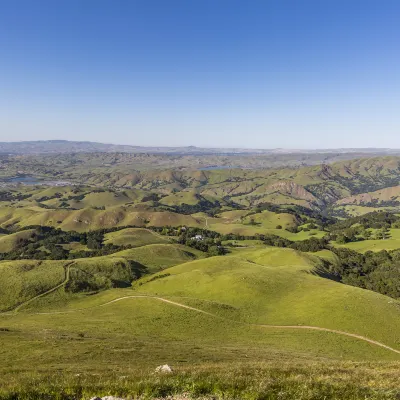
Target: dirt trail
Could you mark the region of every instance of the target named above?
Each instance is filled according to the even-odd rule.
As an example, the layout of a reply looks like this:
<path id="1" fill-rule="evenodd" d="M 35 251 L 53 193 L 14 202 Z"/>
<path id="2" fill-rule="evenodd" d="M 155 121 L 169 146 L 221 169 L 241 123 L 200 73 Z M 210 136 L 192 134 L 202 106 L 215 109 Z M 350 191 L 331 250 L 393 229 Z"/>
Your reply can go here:
<path id="1" fill-rule="evenodd" d="M 298 329 L 313 330 L 327 332 L 350 337 L 356 339 L 378 346 L 398 354 L 400 354 L 400 350 L 395 349 L 380 342 L 368 338 L 361 335 L 351 333 L 339 330 L 332 329 L 314 326 L 302 325 L 277 325 L 255 324 L 248 323 L 227 319 L 200 309 L 160 297 L 147 295 L 134 295 L 130 296 L 124 296 L 93 307 L 63 311 L 32 313 L 36 315 L 48 315 L 70 313 L 87 310 L 99 307 L 103 307 L 123 300 L 143 298 L 158 300 L 171 305 L 207 315 L 219 319 L 239 324 L 268 329 Z M 51 289 L 48 291 L 37 296 L 18 306 L 14 311 L 18 311 L 18 309 L 36 299 L 52 292 L 66 283 L 69 278 L 69 268 L 72 263 L 67 265 L 66 274 L 66 278 L 64 282 L 56 287 Z"/>
<path id="2" fill-rule="evenodd" d="M 319 327 L 315 326 L 299 325 L 275 325 L 253 324 L 248 324 L 246 325 L 257 327 L 267 328 L 286 329 L 302 329 L 322 331 L 346 336 L 350 337 L 367 342 L 371 344 L 376 345 L 396 353 L 400 355 L 400 350 L 398 350 L 379 342 L 360 335 L 355 334 L 333 329 Z M 201 313 L 220 319 L 225 319 L 217 315 L 183 304 L 163 298 L 155 296 L 136 295 L 138 296 L 127 296 L 116 299 L 103 304 L 100 306 L 106 306 L 113 303 L 123 300 L 133 298 L 150 298 L 158 300 L 169 304 Z M 241 322 L 230 320 L 229 321 L 237 323 L 241 323 Z"/>
<path id="3" fill-rule="evenodd" d="M 56 286 L 20 304 L 11 311 L 13 312 L 17 312 L 22 308 L 27 305 L 39 298 L 47 295 L 51 293 L 65 285 L 69 280 L 70 272 L 70 266 L 75 262 L 71 262 L 64 265 L 65 271 L 65 278 L 63 282 Z"/>

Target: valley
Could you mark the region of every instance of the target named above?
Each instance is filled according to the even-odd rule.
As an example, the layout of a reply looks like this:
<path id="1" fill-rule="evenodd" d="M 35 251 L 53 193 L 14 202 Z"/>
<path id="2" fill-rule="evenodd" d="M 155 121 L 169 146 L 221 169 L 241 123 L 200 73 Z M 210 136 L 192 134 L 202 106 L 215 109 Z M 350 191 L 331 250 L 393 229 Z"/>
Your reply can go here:
<path id="1" fill-rule="evenodd" d="M 325 386 L 310 386 L 305 383 L 310 369 L 317 375 L 346 369 L 348 374 L 361 374 L 360 381 L 347 388 L 358 396 L 389 399 L 396 387 L 395 377 L 400 367 L 400 203 L 397 198 L 400 175 L 400 158 L 389 156 L 353 160 L 326 165 L 256 169 L 208 169 L 149 167 L 141 155 L 106 154 L 50 156 L 7 156 L 7 166 L 1 170 L 4 185 L 0 192 L 0 327 L 2 367 L 3 381 L 0 386 L 0 398 L 9 399 L 14 391 L 36 394 L 49 373 L 65 372 L 65 380 L 55 380 L 51 390 L 96 393 L 105 385 L 109 387 L 115 373 L 125 374 L 127 380 L 112 383 L 118 392 L 142 394 L 145 389 L 154 396 L 161 387 L 169 394 L 180 393 L 190 380 L 193 389 L 205 384 L 204 395 L 214 393 L 216 385 L 232 385 L 232 379 L 214 370 L 229 365 L 238 371 L 238 379 L 246 379 L 246 369 L 257 368 L 260 373 L 270 374 L 275 364 L 273 383 L 285 371 L 285 391 L 294 390 L 311 399 L 327 390 L 340 393 L 343 376 Z M 155 382 L 149 378 L 154 367 L 165 363 L 172 365 L 180 381 L 175 388 L 169 387 L 170 377 L 166 376 Z M 10 182 L 8 178 L 18 176 L 17 167 L 20 172 L 30 170 L 29 179 Z M 385 381 L 388 387 L 378 387 L 371 384 L 374 379 Z M 253 395 L 261 397 L 267 388 L 253 389 Z M 78 390 L 76 373 L 86 382 Z M 171 156 L 156 155 L 168 164 Z M 140 389 L 138 375 L 147 387 Z M 291 377 L 296 373 L 300 376 L 296 384 Z M 193 367 L 203 375 L 193 376 Z M 38 184 L 57 180 L 60 184 Z M 34 365 L 39 356 L 40 369 Z M 212 379 L 214 389 L 207 385 Z"/>

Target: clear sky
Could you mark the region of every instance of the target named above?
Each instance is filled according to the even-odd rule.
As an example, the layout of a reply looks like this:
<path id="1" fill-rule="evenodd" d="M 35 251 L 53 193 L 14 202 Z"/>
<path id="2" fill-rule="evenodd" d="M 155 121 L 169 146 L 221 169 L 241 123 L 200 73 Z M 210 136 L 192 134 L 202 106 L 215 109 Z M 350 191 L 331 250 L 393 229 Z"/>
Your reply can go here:
<path id="1" fill-rule="evenodd" d="M 269 148 L 400 147 L 400 1 L 392 0 L 81 0 L 1 0 L 0 7 L 0 141 L 62 139 L 141 145 Z"/>

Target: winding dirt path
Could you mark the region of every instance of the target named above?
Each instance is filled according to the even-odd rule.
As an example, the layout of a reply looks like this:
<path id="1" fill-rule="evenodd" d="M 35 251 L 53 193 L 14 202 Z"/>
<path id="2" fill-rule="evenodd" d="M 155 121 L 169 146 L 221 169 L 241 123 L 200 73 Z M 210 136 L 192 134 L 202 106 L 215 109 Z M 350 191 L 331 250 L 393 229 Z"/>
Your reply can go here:
<path id="1" fill-rule="evenodd" d="M 27 305 L 39 298 L 43 297 L 53 292 L 62 287 L 69 281 L 70 273 L 70 266 L 75 262 L 71 262 L 64 265 L 65 271 L 65 277 L 63 282 L 56 286 L 46 291 L 20 304 L 11 311 L 13 312 L 17 312 L 22 308 Z"/>
<path id="2" fill-rule="evenodd" d="M 221 319 L 240 324 L 243 324 L 256 327 L 268 328 L 285 329 L 303 329 L 321 331 L 328 332 L 341 335 L 350 337 L 367 342 L 374 345 L 384 348 L 395 353 L 400 354 L 400 350 L 398 350 L 379 342 L 360 335 L 338 330 L 314 326 L 302 325 L 274 325 L 254 324 L 250 324 L 242 323 L 237 321 L 226 319 L 217 315 L 180 303 L 160 297 L 154 296 L 138 295 L 136 296 L 127 296 L 115 299 L 104 304 L 100 305 L 102 307 L 123 300 L 135 298 L 149 298 L 154 299 L 179 307 L 197 312 L 211 316 L 216 318 Z"/>
<path id="3" fill-rule="evenodd" d="M 63 314 L 84 311 L 99 307 L 104 307 L 117 302 L 125 300 L 143 298 L 157 300 L 171 305 L 207 315 L 218 319 L 244 325 L 268 329 L 287 329 L 308 330 L 312 330 L 332 333 L 353 338 L 359 340 L 378 346 L 400 355 L 400 350 L 395 349 L 382 343 L 357 334 L 347 332 L 339 330 L 332 329 L 314 326 L 302 325 L 276 325 L 256 324 L 241 322 L 221 317 L 215 314 L 171 300 L 157 296 L 145 295 L 133 295 L 131 296 L 124 296 L 107 302 L 102 304 L 91 307 L 64 311 L 44 312 L 32 313 L 36 315 L 46 315 Z M 22 307 L 31 302 L 56 290 L 65 284 L 69 279 L 69 268 L 74 263 L 71 263 L 66 266 L 66 277 L 63 283 L 31 299 L 15 308 L 14 313 Z"/>

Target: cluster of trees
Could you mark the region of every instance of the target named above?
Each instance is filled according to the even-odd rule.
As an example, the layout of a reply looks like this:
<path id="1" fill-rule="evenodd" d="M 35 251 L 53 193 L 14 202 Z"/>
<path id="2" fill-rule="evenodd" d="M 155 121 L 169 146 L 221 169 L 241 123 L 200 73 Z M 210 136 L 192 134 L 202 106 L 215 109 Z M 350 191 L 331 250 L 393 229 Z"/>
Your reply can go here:
<path id="1" fill-rule="evenodd" d="M 10 252 L 4 253 L 0 253 L 0 260 L 33 259 L 43 260 L 50 259 L 54 260 L 82 258 L 104 256 L 133 247 L 131 245 L 119 246 L 111 244 L 104 244 L 104 234 L 127 228 L 134 228 L 137 226 L 126 226 L 100 229 L 95 231 L 84 232 L 64 231 L 58 228 L 38 226 L 27 226 L 20 230 L 35 229 L 35 233 L 30 240 L 26 239 L 20 239 L 16 248 Z M 177 242 L 202 251 L 212 255 L 222 255 L 227 252 L 221 243 L 221 236 L 216 232 L 200 228 L 182 227 L 177 228 L 173 227 L 149 227 L 149 229 L 164 235 L 178 237 Z M 86 246 L 89 250 L 80 250 L 71 252 L 63 246 L 72 243 L 79 243 Z M 11 233 L 4 229 L 4 233 Z"/>
<path id="2" fill-rule="evenodd" d="M 325 237 L 320 239 L 318 238 L 312 237 L 309 239 L 301 241 L 292 241 L 282 237 L 274 235 L 264 235 L 261 240 L 267 245 L 276 247 L 280 247 L 291 248 L 299 251 L 306 252 L 314 252 L 319 251 L 325 249 L 329 247 L 329 241 Z"/>
<path id="3" fill-rule="evenodd" d="M 398 185 L 398 175 L 397 171 L 393 176 L 386 176 L 382 174 L 379 176 L 379 180 L 371 177 L 352 172 L 352 177 L 347 177 L 338 175 L 334 175 L 333 180 L 349 189 L 352 195 L 376 191 L 381 189 Z"/>
<path id="4" fill-rule="evenodd" d="M 178 238 L 178 243 L 194 248 L 207 253 L 211 256 L 222 255 L 226 254 L 226 250 L 222 245 L 221 236 L 216 232 L 199 228 L 181 228 L 179 237 Z"/>
<path id="5" fill-rule="evenodd" d="M 325 267 L 327 271 L 343 283 L 367 289 L 396 298 L 400 298 L 400 250 L 397 250 L 389 252 L 384 250 L 379 252 L 368 252 L 361 254 L 346 248 L 333 248 L 331 249 L 338 257 L 339 262 L 330 264 Z"/>
<path id="6" fill-rule="evenodd" d="M 329 239 L 325 237 L 320 239 L 314 237 L 301 241 L 292 241 L 277 235 L 269 234 L 257 234 L 253 236 L 247 236 L 235 234 L 228 234 L 224 235 L 221 235 L 221 241 L 230 240 L 238 241 L 243 240 L 260 240 L 266 245 L 275 247 L 290 248 L 301 251 L 306 252 L 315 252 L 320 250 L 329 248 Z"/>
<path id="7" fill-rule="evenodd" d="M 200 212 L 204 212 L 210 216 L 214 216 L 221 211 L 221 206 L 219 202 L 220 201 L 212 202 L 203 198 L 200 198 L 197 204 L 190 205 L 185 203 L 175 206 L 169 206 L 168 208 L 177 213 L 187 215 L 196 213 Z"/>
<path id="8" fill-rule="evenodd" d="M 61 198 L 62 196 L 62 194 L 58 192 L 56 193 L 52 196 L 43 196 L 39 198 L 36 199 L 37 202 L 41 202 L 57 198 Z"/>
<path id="9" fill-rule="evenodd" d="M 370 228 L 366 228 L 362 225 L 357 225 L 341 230 L 333 230 L 327 237 L 331 240 L 335 240 L 339 244 L 344 244 L 348 243 L 361 241 L 366 240 L 384 240 L 390 238 L 390 232 L 388 227 L 386 226 L 383 227 L 374 231 L 373 232 Z"/>
<path id="10" fill-rule="evenodd" d="M 15 201 L 20 201 L 31 197 L 32 195 L 33 194 L 28 194 L 16 193 L 9 191 L 0 191 L 0 201 L 6 201 L 4 202 Z"/>
<path id="11" fill-rule="evenodd" d="M 63 231 L 63 230 L 51 227 L 35 226 L 30 226 L 23 229 L 35 229 L 35 233 L 31 239 L 20 239 L 15 249 L 7 253 L 0 253 L 0 260 L 31 259 L 54 259 L 52 260 L 92 257 L 106 255 L 126 248 L 126 246 L 116 246 L 111 244 L 103 245 L 104 234 L 98 231 L 88 232 Z M 86 246 L 90 251 L 79 251 L 72 253 L 62 246 L 76 242 Z"/>
<path id="12" fill-rule="evenodd" d="M 339 231 L 350 228 L 355 225 L 362 225 L 365 229 L 370 228 L 378 229 L 387 228 L 400 228 L 400 218 L 396 215 L 392 213 L 388 212 L 378 211 L 373 212 L 369 213 L 359 216 L 349 218 L 345 220 L 336 222 L 336 223 L 331 225 L 330 230 L 331 232 Z"/>
<path id="13" fill-rule="evenodd" d="M 379 201 L 378 199 L 374 199 L 374 200 L 362 204 L 363 206 L 372 207 L 396 207 L 400 205 L 400 201 L 394 199 L 388 200 L 383 200 Z"/>
<path id="14" fill-rule="evenodd" d="M 337 222 L 329 227 L 330 234 L 329 236 L 330 240 L 335 240 L 341 244 L 371 239 L 382 240 L 390 238 L 390 228 L 400 228 L 400 218 L 394 214 L 386 212 L 373 212 L 361 216 L 349 218 L 346 220 Z"/>

